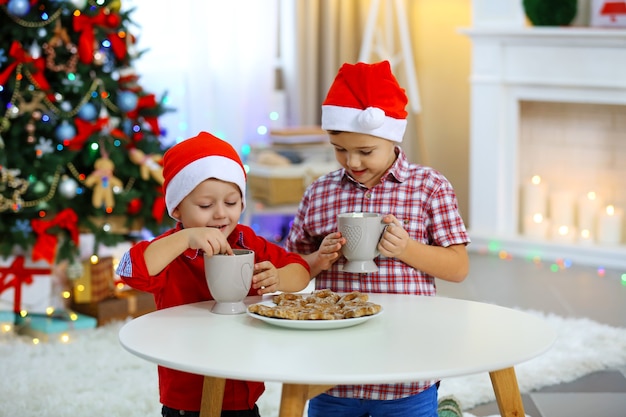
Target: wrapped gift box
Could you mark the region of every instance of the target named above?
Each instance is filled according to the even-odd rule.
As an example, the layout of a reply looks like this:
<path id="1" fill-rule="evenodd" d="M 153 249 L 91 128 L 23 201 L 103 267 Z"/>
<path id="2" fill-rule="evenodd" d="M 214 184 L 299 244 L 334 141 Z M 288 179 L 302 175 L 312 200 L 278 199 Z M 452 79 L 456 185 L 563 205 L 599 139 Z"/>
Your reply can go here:
<path id="1" fill-rule="evenodd" d="M 12 332 L 15 322 L 15 313 L 12 311 L 0 311 L 0 335 L 7 333 Z"/>
<path id="2" fill-rule="evenodd" d="M 59 268 L 51 265 L 44 261 L 32 262 L 30 255 L 16 255 L 0 259 L 0 310 L 17 312 L 22 311 L 45 314 L 50 308 L 59 309 L 64 308 L 59 281 L 61 277 L 55 275 Z"/>
<path id="3" fill-rule="evenodd" d="M 97 320 L 90 316 L 68 312 L 62 312 L 64 313 L 52 316 L 42 315 L 28 315 L 24 317 L 17 315 L 16 328 L 19 334 L 28 335 L 39 339 L 42 341 L 48 341 L 59 338 L 67 334 L 72 334 L 76 331 L 95 328 L 97 324 Z"/>
<path id="4" fill-rule="evenodd" d="M 111 297 L 114 290 L 114 278 L 113 257 L 106 257 L 98 259 L 97 263 L 93 263 L 89 260 L 83 261 L 83 273 L 81 277 L 73 281 L 73 302 L 78 304 L 96 302 Z"/>
<path id="5" fill-rule="evenodd" d="M 13 324 L 15 321 L 15 313 L 12 311 L 0 311 L 0 323 L 9 323 Z"/>
<path id="6" fill-rule="evenodd" d="M 117 320 L 124 320 L 130 317 L 134 318 L 155 310 L 156 308 L 152 294 L 132 289 L 118 292 L 112 297 L 95 302 L 87 303 L 73 303 L 72 309 L 78 312 L 94 317 L 97 321 L 99 327 L 109 322 Z"/>

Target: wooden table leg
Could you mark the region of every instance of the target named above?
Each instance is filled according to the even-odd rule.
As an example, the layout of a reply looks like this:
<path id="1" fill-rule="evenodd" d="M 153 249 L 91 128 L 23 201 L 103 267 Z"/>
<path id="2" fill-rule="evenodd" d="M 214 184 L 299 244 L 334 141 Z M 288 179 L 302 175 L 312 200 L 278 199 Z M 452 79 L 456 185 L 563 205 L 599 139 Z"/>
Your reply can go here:
<path id="1" fill-rule="evenodd" d="M 200 417 L 220 417 L 221 415 L 222 406 L 225 389 L 225 379 L 207 376 L 204 377 L 201 405 Z"/>
<path id="2" fill-rule="evenodd" d="M 490 372 L 490 376 L 500 413 L 501 417 L 524 417 L 525 413 L 514 369 L 514 367 L 504 369 Z"/>
<path id="3" fill-rule="evenodd" d="M 333 385 L 319 385 L 297 384 L 282 384 L 282 390 L 279 417 L 301 417 L 303 416 L 305 404 L 307 400 L 324 392 L 333 387 Z"/>

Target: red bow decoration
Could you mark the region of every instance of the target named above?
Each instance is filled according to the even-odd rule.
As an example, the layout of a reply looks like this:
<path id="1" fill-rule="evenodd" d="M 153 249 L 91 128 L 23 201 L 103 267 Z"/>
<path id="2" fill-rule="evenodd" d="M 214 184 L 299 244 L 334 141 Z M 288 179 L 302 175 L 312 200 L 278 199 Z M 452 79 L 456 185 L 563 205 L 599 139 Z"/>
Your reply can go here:
<path id="1" fill-rule="evenodd" d="M 166 207 L 165 200 L 162 187 L 160 187 L 159 194 L 155 199 L 152 208 L 152 215 L 159 225 L 162 223 L 164 215 L 166 211 Z"/>
<path id="2" fill-rule="evenodd" d="M 12 63 L 8 65 L 0 75 L 0 85 L 5 85 L 9 77 L 15 70 L 19 64 L 31 64 L 35 71 L 31 73 L 32 78 L 36 83 L 38 88 L 44 91 L 50 91 L 50 86 L 44 75 L 45 65 L 45 60 L 42 58 L 33 59 L 23 48 L 19 41 L 13 41 L 9 53 L 9 57 L 15 59 Z M 54 101 L 54 95 L 50 93 L 47 97 L 52 101 Z"/>
<path id="3" fill-rule="evenodd" d="M 61 211 L 51 220 L 34 219 L 30 221 L 34 232 L 39 235 L 32 251 L 32 258 L 34 262 L 42 259 L 47 261 L 51 264 L 54 262 L 58 240 L 57 234 L 50 234 L 46 232 L 51 228 L 56 227 L 68 230 L 71 238 L 77 246 L 79 242 L 78 221 L 78 216 L 73 210 L 68 208 Z"/>
<path id="4" fill-rule="evenodd" d="M 69 150 L 76 151 L 83 149 L 84 144 L 90 136 L 103 130 L 109 123 L 109 118 L 101 118 L 94 122 L 90 122 L 77 118 L 74 121 L 78 133 L 66 144 L 64 144 Z M 108 133 L 112 136 L 125 140 L 127 140 L 126 136 L 120 129 L 113 129 Z"/>
<path id="5" fill-rule="evenodd" d="M 15 291 L 14 294 L 14 312 L 19 313 L 21 309 L 21 292 L 22 284 L 32 285 L 34 274 L 50 274 L 52 269 L 46 268 L 25 268 L 24 266 L 25 260 L 23 256 L 16 256 L 12 264 L 7 268 L 0 268 L 0 293 L 4 292 L 7 289 L 13 287 Z M 12 276 L 12 279 L 7 279 Z"/>
<path id="6" fill-rule="evenodd" d="M 88 121 L 85 121 L 77 117 L 74 121 L 77 129 L 77 133 L 69 142 L 66 146 L 69 149 L 73 151 L 78 151 L 82 149 L 84 144 L 89 137 L 95 133 L 101 131 L 104 126 L 108 123 L 108 119 L 104 118 L 98 120 L 92 123 Z"/>
<path id="7" fill-rule="evenodd" d="M 137 106 L 132 110 L 127 113 L 128 117 L 136 120 L 139 116 L 140 111 L 146 109 L 153 109 L 157 107 L 156 99 L 154 94 L 148 94 L 143 96 L 139 96 L 138 99 Z M 157 117 L 153 116 L 143 116 L 145 122 L 149 124 L 151 129 L 154 134 L 159 135 L 160 133 L 160 129 Z"/>
<path id="8" fill-rule="evenodd" d="M 94 26 L 98 26 L 104 28 L 108 33 L 108 38 L 111 43 L 111 48 L 117 59 L 122 60 L 126 55 L 127 51 L 125 41 L 116 31 L 122 22 L 118 14 L 112 13 L 107 14 L 101 9 L 98 14 L 92 17 L 84 14 L 74 15 L 73 24 L 74 30 L 81 33 L 78 44 L 80 61 L 85 64 L 91 64 L 93 61 L 93 57 L 95 38 Z"/>

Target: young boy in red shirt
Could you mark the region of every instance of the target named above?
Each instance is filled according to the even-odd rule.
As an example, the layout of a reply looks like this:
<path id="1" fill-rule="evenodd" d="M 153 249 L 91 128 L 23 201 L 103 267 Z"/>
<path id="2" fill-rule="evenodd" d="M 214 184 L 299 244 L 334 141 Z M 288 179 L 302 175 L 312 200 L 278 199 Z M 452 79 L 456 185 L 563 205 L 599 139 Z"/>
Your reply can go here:
<path id="1" fill-rule="evenodd" d="M 291 253 L 259 236 L 250 228 L 238 223 L 245 205 L 246 175 L 242 162 L 232 146 L 208 133 L 201 133 L 174 146 L 165 153 L 163 160 L 164 187 L 166 204 L 169 215 L 177 221 L 176 226 L 150 241 L 143 241 L 132 247 L 121 259 L 117 272 L 125 283 L 136 289 L 153 293 L 157 309 L 209 300 L 213 299 L 207 285 L 204 268 L 204 255 L 210 256 L 221 253 L 232 254 L 234 249 L 248 249 L 255 252 L 255 261 L 253 283 L 249 295 L 259 295 L 277 291 L 292 292 L 304 289 L 310 281 L 309 266 L 299 255 Z M 158 371 L 162 417 L 184 416 L 199 417 L 204 377 L 159 366 Z M 256 402 L 264 390 L 264 383 L 258 382 L 226 380 L 222 417 L 260 417 Z"/>

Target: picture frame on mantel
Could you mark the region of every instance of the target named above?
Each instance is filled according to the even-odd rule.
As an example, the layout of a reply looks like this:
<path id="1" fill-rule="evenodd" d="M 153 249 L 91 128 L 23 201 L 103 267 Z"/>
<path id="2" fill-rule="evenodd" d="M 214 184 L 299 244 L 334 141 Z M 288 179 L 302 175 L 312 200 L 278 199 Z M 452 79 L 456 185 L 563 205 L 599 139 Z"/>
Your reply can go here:
<path id="1" fill-rule="evenodd" d="M 626 0 L 591 0 L 590 21 L 590 26 L 594 27 L 609 28 L 626 28 Z"/>

